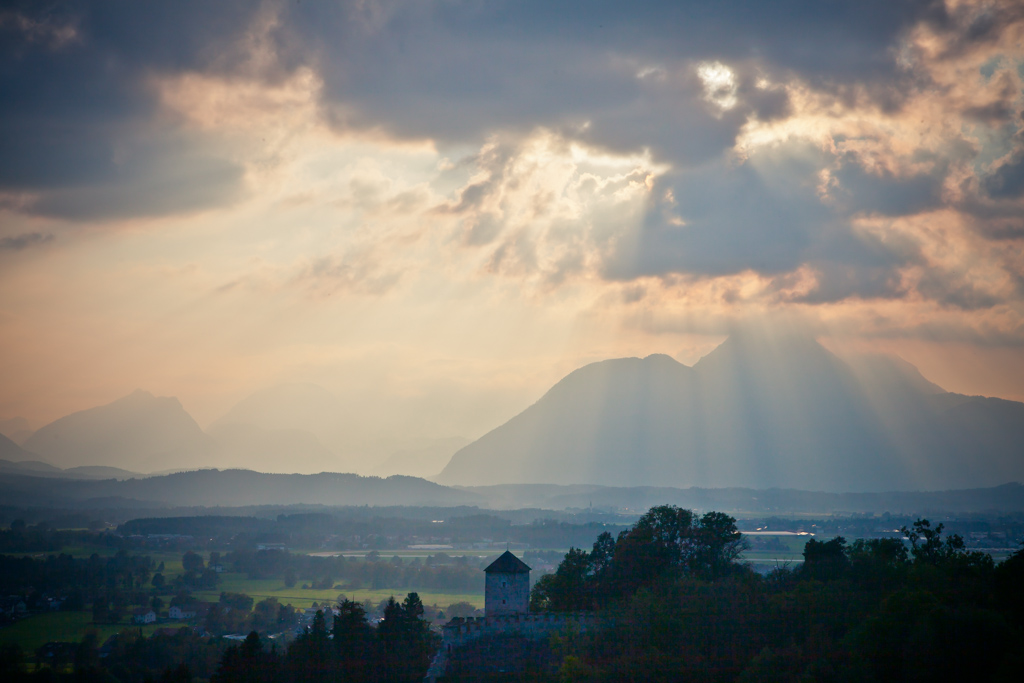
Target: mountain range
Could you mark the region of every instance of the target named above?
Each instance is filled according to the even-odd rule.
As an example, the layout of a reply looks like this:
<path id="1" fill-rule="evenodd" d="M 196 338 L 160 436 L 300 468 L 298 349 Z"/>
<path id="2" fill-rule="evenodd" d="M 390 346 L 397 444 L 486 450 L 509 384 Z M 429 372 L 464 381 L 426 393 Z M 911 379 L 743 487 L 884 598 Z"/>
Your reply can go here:
<path id="1" fill-rule="evenodd" d="M 394 474 L 433 475 L 440 471 L 455 450 L 469 442 L 461 437 L 405 439 L 387 438 L 374 441 L 358 435 L 351 412 L 329 391 L 313 384 L 284 384 L 264 389 L 246 397 L 204 431 L 174 397 L 158 397 L 141 389 L 105 405 L 73 413 L 53 421 L 33 433 L 17 432 L 24 438 L 21 446 L 0 434 L 0 460 L 10 461 L 0 471 L 26 471 L 34 468 L 45 476 L 92 477 L 97 472 L 86 472 L 82 467 L 108 467 L 119 473 L 155 473 L 212 467 L 250 469 L 259 471 L 350 472 L 388 476 Z M 4 423 L 20 429 L 24 420 L 9 420 Z"/>
<path id="2" fill-rule="evenodd" d="M 1024 403 L 950 393 L 923 378 L 912 365 L 890 355 L 840 359 L 807 335 L 737 332 L 690 368 L 665 355 L 616 359 L 590 364 L 569 374 L 526 410 L 472 443 L 457 438 L 421 440 L 380 453 L 362 437 L 353 437 L 355 418 L 328 390 L 309 384 L 280 385 L 250 395 L 204 431 L 176 400 L 139 391 L 108 404 L 62 417 L 17 443 L 0 437 L 0 472 L 59 477 L 122 479 L 145 473 L 216 467 L 264 471 L 347 472 L 435 476 L 440 484 L 463 486 L 488 486 L 512 483 L 565 485 L 780 488 L 844 492 L 988 487 L 1024 479 Z"/>
<path id="3" fill-rule="evenodd" d="M 568 375 L 525 411 L 457 452 L 436 480 L 449 485 L 477 486 L 514 483 L 587 484 L 631 486 L 790 488 L 825 491 L 872 491 L 985 487 L 1024 479 L 1024 403 L 949 393 L 924 379 L 911 364 L 887 356 L 864 357 L 850 363 L 839 359 L 812 338 L 802 336 L 738 333 L 690 368 L 664 355 L 611 360 L 588 365 Z"/>

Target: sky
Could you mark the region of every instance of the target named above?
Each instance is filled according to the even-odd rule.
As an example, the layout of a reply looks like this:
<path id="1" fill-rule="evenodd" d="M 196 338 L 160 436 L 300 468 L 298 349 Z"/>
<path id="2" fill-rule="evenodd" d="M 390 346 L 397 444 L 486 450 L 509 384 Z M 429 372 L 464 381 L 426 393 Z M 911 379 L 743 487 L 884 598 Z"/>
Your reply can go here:
<path id="1" fill-rule="evenodd" d="M 570 370 L 597 359 L 665 353 L 690 365 L 743 324 L 804 326 L 835 351 L 897 353 L 947 390 L 1024 400 L 1024 6 L 1012 1 L 607 2 L 464 1 L 226 2 L 5 2 L 0 5 L 0 420 L 21 416 L 36 428 L 61 415 L 112 401 L 138 388 L 178 398 L 204 428 L 253 391 L 284 382 L 314 382 L 342 397 L 376 429 L 412 436 L 475 438 L 521 411 Z"/>

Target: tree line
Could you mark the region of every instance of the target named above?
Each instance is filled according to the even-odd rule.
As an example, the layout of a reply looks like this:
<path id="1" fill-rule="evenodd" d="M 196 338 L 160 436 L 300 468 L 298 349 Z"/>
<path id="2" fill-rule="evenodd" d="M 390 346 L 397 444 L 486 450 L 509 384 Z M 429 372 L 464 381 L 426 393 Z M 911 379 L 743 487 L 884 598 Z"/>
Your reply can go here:
<path id="1" fill-rule="evenodd" d="M 330 629 L 324 611 L 318 611 L 309 627 L 290 644 L 280 647 L 254 630 L 238 645 L 221 638 L 200 637 L 189 629 L 143 638 L 137 631 L 127 630 L 102 649 L 94 631 L 76 647 L 70 660 L 58 666 L 46 666 L 29 671 L 24 655 L 15 647 L 0 648 L 0 680 L 11 683 L 189 683 L 196 678 L 214 683 L 322 683 L 332 681 L 355 683 L 409 683 L 422 680 L 439 641 L 423 617 L 424 607 L 417 593 L 409 593 L 403 601 L 387 600 L 380 623 L 371 626 L 361 603 L 347 600 L 340 601 Z"/>
<path id="2" fill-rule="evenodd" d="M 1024 548 L 997 565 L 988 554 L 966 549 L 960 535 L 943 535 L 944 527 L 922 519 L 902 528 L 904 538 L 808 540 L 798 566 L 779 566 L 763 576 L 737 560 L 742 543 L 733 519 L 715 512 L 702 517 L 666 505 L 649 511 L 634 528 L 614 539 L 603 535 L 590 551 L 570 550 L 556 572 L 535 584 L 530 607 L 540 610 L 594 609 L 603 617 L 605 628 L 560 639 L 557 661 L 533 670 L 536 680 L 613 681 L 838 681 L 879 683 L 940 680 L 1017 681 L 1024 669 Z M 476 681 L 501 679 L 474 675 Z"/>

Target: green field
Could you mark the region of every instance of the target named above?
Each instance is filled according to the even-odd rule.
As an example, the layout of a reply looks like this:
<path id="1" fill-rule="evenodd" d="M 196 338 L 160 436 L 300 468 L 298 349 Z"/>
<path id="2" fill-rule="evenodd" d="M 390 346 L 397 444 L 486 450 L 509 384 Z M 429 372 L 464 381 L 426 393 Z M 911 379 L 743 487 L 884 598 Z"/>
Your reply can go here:
<path id="1" fill-rule="evenodd" d="M 760 539 L 774 539 L 786 549 L 762 550 L 748 550 L 743 553 L 741 560 L 757 564 L 770 563 L 776 563 L 784 564 L 803 560 L 803 549 L 810 536 L 761 536 Z M 748 537 L 751 541 L 756 537 Z"/>
<path id="2" fill-rule="evenodd" d="M 91 621 L 92 617 L 91 612 L 60 612 L 37 614 L 0 629 L 0 644 L 18 643 L 29 657 L 38 648 L 48 642 L 79 642 L 89 629 L 96 629 L 100 644 L 111 636 L 126 629 L 141 630 L 144 635 L 150 635 L 158 626 L 154 625 L 134 626 L 129 623 L 93 625 Z"/>
<path id="3" fill-rule="evenodd" d="M 283 604 L 291 604 L 297 608 L 310 607 L 314 601 L 322 606 L 324 603 L 333 604 L 341 593 L 350 599 L 361 602 L 368 599 L 375 604 L 392 596 L 399 600 L 416 588 L 404 589 L 358 589 L 354 590 L 338 589 L 314 590 L 297 587 L 287 588 L 280 579 L 249 579 L 239 573 L 223 573 L 215 590 L 193 592 L 194 597 L 207 601 L 218 601 L 221 591 L 244 593 L 254 598 L 258 602 L 266 598 L 274 597 Z M 483 608 L 483 593 L 449 593 L 424 590 L 417 590 L 423 603 L 429 605 L 435 604 L 443 608 L 455 602 L 467 602 L 479 608 Z"/>

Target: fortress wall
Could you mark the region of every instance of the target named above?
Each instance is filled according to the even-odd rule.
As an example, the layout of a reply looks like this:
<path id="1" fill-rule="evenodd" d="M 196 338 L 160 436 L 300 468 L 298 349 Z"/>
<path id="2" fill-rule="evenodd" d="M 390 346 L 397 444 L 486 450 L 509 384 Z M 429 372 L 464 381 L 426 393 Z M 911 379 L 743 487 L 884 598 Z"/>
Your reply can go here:
<path id="1" fill-rule="evenodd" d="M 532 639 L 541 639 L 570 628 L 583 632 L 598 625 L 598 619 L 591 613 L 541 613 L 539 614 L 521 614 L 479 618 L 471 618 L 458 622 L 451 622 L 443 627 L 441 647 L 431 664 L 425 679 L 426 683 L 432 683 L 447 670 L 449 652 L 485 636 L 506 635 L 517 635 Z"/>

